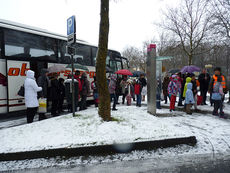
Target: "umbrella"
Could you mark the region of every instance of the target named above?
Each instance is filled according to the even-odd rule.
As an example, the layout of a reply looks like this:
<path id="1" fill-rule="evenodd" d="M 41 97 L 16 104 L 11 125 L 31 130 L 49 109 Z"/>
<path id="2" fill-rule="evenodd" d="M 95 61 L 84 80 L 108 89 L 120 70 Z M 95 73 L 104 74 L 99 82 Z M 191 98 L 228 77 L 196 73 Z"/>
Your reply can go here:
<path id="1" fill-rule="evenodd" d="M 115 72 L 116 74 L 127 75 L 133 75 L 129 70 L 125 69 L 120 69 L 122 70 L 117 70 L 119 71 Z"/>
<path id="2" fill-rule="evenodd" d="M 144 72 L 140 71 L 134 71 L 132 77 L 139 77 L 141 74 L 146 75 Z"/>
<path id="3" fill-rule="evenodd" d="M 181 73 L 187 73 L 185 72 L 191 73 L 200 71 L 200 68 L 196 66 L 192 65 L 188 66 L 184 66 L 181 70 Z"/>
<path id="4" fill-rule="evenodd" d="M 52 73 L 64 71 L 66 70 L 65 66 L 60 64 L 54 64 L 54 65 L 49 67 L 48 70 L 49 73 Z"/>
<path id="5" fill-rule="evenodd" d="M 180 69 L 172 69 L 167 72 L 173 74 L 180 72 Z"/>
<path id="6" fill-rule="evenodd" d="M 76 63 L 74 65 L 74 69 L 80 70 L 89 71 L 89 70 L 86 66 Z M 68 68 L 72 68 L 72 66 L 73 65 L 69 64 L 65 67 Z"/>

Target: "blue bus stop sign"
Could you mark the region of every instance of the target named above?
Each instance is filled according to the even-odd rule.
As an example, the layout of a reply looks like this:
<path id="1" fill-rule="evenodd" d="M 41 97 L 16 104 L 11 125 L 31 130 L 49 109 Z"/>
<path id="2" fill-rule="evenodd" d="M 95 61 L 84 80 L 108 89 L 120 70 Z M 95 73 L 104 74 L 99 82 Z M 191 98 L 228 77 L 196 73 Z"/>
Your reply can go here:
<path id="1" fill-rule="evenodd" d="M 75 16 L 71 16 L 71 17 L 67 19 L 67 36 L 74 34 L 75 34 Z"/>
<path id="2" fill-rule="evenodd" d="M 76 33 L 75 35 L 76 29 L 75 16 L 71 16 L 71 17 L 67 19 L 67 34 L 68 40 L 67 38 L 68 42 L 67 40 L 68 45 L 70 45 L 74 43 L 75 43 L 76 39 Z"/>

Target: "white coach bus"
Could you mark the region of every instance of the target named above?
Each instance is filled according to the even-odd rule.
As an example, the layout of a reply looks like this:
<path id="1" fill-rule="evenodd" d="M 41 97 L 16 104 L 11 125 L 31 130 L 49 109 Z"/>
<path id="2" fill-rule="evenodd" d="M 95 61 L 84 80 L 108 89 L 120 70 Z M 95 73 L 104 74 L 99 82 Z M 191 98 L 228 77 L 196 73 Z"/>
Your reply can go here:
<path id="1" fill-rule="evenodd" d="M 48 31 L 32 27 L 4 20 L 0 20 L 0 114 L 6 114 L 17 111 L 25 110 L 25 105 L 24 98 L 17 95 L 18 90 L 23 84 L 26 76 L 25 72 L 29 69 L 34 70 L 37 78 L 40 74 L 40 70 L 43 68 L 47 68 L 55 64 L 70 64 L 70 55 L 66 53 L 66 48 L 67 40 L 65 36 L 49 32 Z M 95 74 L 95 66 L 97 47 L 80 40 L 78 40 L 74 45 L 77 51 L 77 55 L 74 56 L 75 62 L 88 68 L 87 73 L 91 79 Z M 127 59 L 122 57 L 120 53 L 109 49 L 106 63 L 110 70 L 114 72 L 123 68 L 127 68 Z M 62 73 L 62 77 L 67 77 L 71 72 L 69 68 Z"/>

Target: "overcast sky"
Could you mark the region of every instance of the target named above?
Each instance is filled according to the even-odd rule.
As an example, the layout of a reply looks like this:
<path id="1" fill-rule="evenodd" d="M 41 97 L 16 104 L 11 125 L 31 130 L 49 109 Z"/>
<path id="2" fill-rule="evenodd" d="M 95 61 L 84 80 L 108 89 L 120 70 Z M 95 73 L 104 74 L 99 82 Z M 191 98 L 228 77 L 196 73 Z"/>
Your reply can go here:
<path id="1" fill-rule="evenodd" d="M 66 21 L 69 16 L 76 15 L 76 26 L 77 38 L 84 40 L 97 45 L 98 41 L 100 14 L 100 0 L 0 0 L 0 18 L 3 19 L 12 21 L 49 30 L 49 31 L 61 34 L 66 36 Z M 109 44 L 109 48 L 116 49 L 114 50 L 122 51 L 125 47 L 130 46 L 142 47 L 143 41 L 151 39 L 158 36 L 157 30 L 153 23 L 161 21 L 161 9 L 165 9 L 166 6 L 175 6 L 180 0 L 110 0 L 110 23 Z"/>

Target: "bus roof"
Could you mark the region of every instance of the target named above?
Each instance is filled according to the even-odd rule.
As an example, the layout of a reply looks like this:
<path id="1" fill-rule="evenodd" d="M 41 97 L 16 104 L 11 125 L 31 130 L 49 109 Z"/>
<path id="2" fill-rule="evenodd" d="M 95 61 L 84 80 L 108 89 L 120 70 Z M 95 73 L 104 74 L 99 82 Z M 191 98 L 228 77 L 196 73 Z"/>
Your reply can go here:
<path id="1" fill-rule="evenodd" d="M 67 37 L 63 35 L 51 32 L 45 29 L 37 28 L 39 27 L 34 27 L 23 24 L 2 19 L 0 19 L 0 27 L 2 27 L 6 28 L 20 31 L 34 34 L 39 35 L 40 35 L 53 38 L 59 39 L 67 41 Z M 89 46 L 89 43 L 83 40 L 77 40 L 77 42 L 85 44 L 88 44 Z"/>
<path id="2" fill-rule="evenodd" d="M 19 31 L 30 33 L 43 36 L 49 37 L 57 39 L 59 39 L 67 41 L 67 36 L 66 36 L 56 33 L 51 32 L 45 29 L 37 28 L 39 27 L 34 27 L 27 25 L 15 22 L 10 21 L 8 20 L 0 19 L 0 27 L 2 27 Z M 76 42 L 81 44 L 85 44 L 91 46 L 96 47 L 98 46 L 89 43 L 83 40 L 81 40 L 77 39 Z M 111 51 L 113 51 L 119 53 L 118 51 L 109 49 Z"/>

